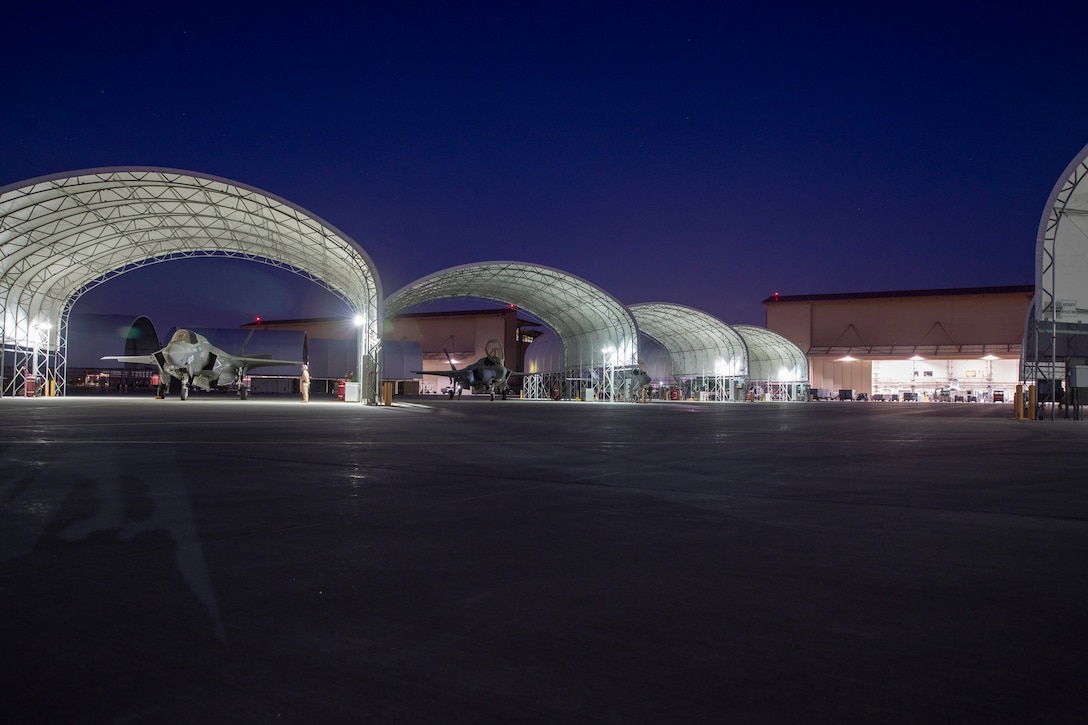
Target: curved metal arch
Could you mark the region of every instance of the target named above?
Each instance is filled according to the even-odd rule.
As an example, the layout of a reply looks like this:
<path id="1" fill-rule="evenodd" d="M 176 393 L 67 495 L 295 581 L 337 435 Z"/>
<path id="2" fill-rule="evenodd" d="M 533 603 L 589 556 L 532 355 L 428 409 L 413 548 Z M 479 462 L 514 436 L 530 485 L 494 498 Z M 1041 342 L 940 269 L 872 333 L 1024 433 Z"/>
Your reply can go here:
<path id="1" fill-rule="evenodd" d="M 183 170 L 152 167 L 113 167 L 55 174 L 0 187 L 0 311 L 3 315 L 2 342 L 18 346 L 31 338 L 31 329 L 53 329 L 46 346 L 56 348 L 61 369 L 65 355 L 67 318 L 72 304 L 86 291 L 115 276 L 149 264 L 190 256 L 232 256 L 281 267 L 318 283 L 337 296 L 366 321 L 360 342 L 361 354 L 375 359 L 380 342 L 382 285 L 368 254 L 355 242 L 327 222 L 284 199 L 239 182 Z"/>
<path id="2" fill-rule="evenodd" d="M 1085 146 L 1067 167 L 1054 186 L 1044 208 L 1037 235 L 1035 276 L 1036 294 L 1035 316 L 1037 320 L 1068 322 L 1088 322 L 1088 181 L 1088 146 Z M 1063 300 L 1076 303 L 1075 309 L 1068 303 L 1063 311 L 1061 304 Z"/>
<path id="3" fill-rule="evenodd" d="M 732 325 L 733 329 L 745 340 L 749 354 L 749 379 L 754 380 L 787 383 L 807 383 L 809 379 L 808 361 L 801 349 L 786 338 L 768 329 L 751 325 Z"/>
<path id="4" fill-rule="evenodd" d="M 426 276 L 401 288 L 385 299 L 385 315 L 391 317 L 415 305 L 442 299 L 459 298 L 481 298 L 514 305 L 539 319 L 556 333 L 563 343 L 564 369 L 568 371 L 601 367 L 606 364 L 613 366 L 634 366 L 637 362 L 638 327 L 634 318 L 625 306 L 605 291 L 578 277 L 550 267 L 514 261 L 492 261 L 452 267 Z"/>
<path id="5" fill-rule="evenodd" d="M 329 287 L 361 308 L 365 303 L 353 278 L 360 277 L 371 286 L 378 284 L 371 260 L 361 248 L 330 225 L 282 199 L 232 181 L 173 170 L 157 169 L 106 169 L 52 177 L 52 186 L 40 180 L 0 190 L 0 210 L 5 222 L 5 237 L 15 232 L 26 242 L 19 248 L 5 250 L 4 280 L 12 287 L 23 286 L 45 291 L 66 262 L 69 268 L 83 267 L 82 279 L 89 279 L 134 261 L 177 251 L 233 250 L 256 257 L 280 259 L 299 269 L 316 268 Z M 56 259 L 56 251 L 66 252 L 67 258 Z"/>
<path id="6" fill-rule="evenodd" d="M 677 377 L 687 376 L 745 378 L 749 377 L 749 351 L 745 340 L 734 328 L 715 317 L 697 309 L 670 303 L 641 303 L 629 307 L 643 333 L 660 343 L 669 353 L 673 361 L 673 374 Z"/>

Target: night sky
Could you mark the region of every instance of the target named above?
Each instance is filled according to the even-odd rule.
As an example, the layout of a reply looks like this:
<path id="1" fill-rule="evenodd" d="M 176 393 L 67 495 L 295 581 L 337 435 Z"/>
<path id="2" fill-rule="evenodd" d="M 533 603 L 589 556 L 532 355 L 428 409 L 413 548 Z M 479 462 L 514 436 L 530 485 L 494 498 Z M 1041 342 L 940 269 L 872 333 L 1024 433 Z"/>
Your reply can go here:
<path id="1" fill-rule="evenodd" d="M 361 245 L 376 264 L 386 294 L 446 266 L 510 258 L 560 268 L 600 286 L 626 303 L 670 302 L 697 307 L 732 323 L 764 323 L 761 301 L 769 295 L 1024 284 L 1033 282 L 1035 237 L 1048 195 L 1065 168 L 1088 142 L 1088 97 L 1083 84 L 1083 52 L 1088 3 L 1049 3 L 1014 12 L 989 3 L 804 5 L 768 11 L 672 2 L 656 6 L 576 4 L 386 3 L 323 11 L 322 4 L 23 4 L 3 11 L 3 111 L 0 115 L 0 186 L 51 173 L 104 166 L 150 165 L 185 169 L 237 180 L 290 200 L 334 225 Z M 208 260 L 165 264 L 120 277 L 82 298 L 74 311 L 149 314 L 157 325 L 239 325 L 252 319 L 337 314 L 344 308 L 316 285 L 260 264 Z M 194 271 L 210 294 L 191 294 Z"/>

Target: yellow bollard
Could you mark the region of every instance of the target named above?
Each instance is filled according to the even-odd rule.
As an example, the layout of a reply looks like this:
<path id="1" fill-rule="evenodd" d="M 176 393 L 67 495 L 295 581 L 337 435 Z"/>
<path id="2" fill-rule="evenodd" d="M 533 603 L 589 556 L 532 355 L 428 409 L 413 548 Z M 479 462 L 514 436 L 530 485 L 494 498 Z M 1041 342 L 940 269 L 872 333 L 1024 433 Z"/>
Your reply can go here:
<path id="1" fill-rule="evenodd" d="M 1036 385 L 1033 384 L 1028 387 L 1028 420 L 1034 420 L 1037 418 L 1037 394 Z"/>
<path id="2" fill-rule="evenodd" d="M 1024 405 L 1023 384 L 1017 384 L 1014 396 L 1014 407 L 1015 419 L 1021 420 L 1024 419 Z"/>

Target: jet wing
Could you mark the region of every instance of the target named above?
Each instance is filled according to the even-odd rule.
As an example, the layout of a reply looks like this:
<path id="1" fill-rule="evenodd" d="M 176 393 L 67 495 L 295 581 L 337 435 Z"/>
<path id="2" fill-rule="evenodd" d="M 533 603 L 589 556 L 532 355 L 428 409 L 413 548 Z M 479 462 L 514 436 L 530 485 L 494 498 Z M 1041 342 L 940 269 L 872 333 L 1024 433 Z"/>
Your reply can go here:
<path id="1" fill-rule="evenodd" d="M 151 355 L 144 355 L 142 356 L 105 356 L 99 359 L 104 360 L 114 360 L 129 363 L 143 363 L 155 365 L 157 362 L 155 358 Z"/>
<path id="2" fill-rule="evenodd" d="M 248 371 L 259 367 L 280 366 L 300 366 L 304 363 L 301 361 L 277 360 L 261 356 L 235 356 L 219 356 L 230 360 L 231 367 L 245 367 Z"/>

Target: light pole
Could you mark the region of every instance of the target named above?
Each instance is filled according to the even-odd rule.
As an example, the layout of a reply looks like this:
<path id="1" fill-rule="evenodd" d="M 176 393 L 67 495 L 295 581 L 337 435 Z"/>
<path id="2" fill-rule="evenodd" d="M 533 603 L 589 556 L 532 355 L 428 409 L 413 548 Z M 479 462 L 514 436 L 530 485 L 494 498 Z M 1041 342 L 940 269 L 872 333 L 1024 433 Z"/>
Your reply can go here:
<path id="1" fill-rule="evenodd" d="M 360 402 L 367 400 L 368 372 L 364 370 L 364 357 L 363 334 L 366 318 L 360 314 L 356 314 L 353 321 L 357 331 L 357 362 L 356 369 L 358 372 L 358 377 L 360 389 Z"/>
<path id="2" fill-rule="evenodd" d="M 993 361 L 999 359 L 992 354 L 988 354 L 981 359 L 987 362 L 987 369 L 986 378 L 988 398 L 987 402 L 993 402 Z"/>
<path id="3" fill-rule="evenodd" d="M 33 360 L 31 372 L 34 378 L 36 385 L 40 376 L 45 385 L 48 381 L 48 337 L 51 326 L 48 322 L 32 324 L 32 328 L 35 332 L 33 348 Z M 45 336 L 46 346 L 44 362 L 45 375 L 40 375 L 40 369 L 39 350 L 41 346 L 43 334 Z M 36 395 L 45 395 L 45 391 L 38 392 L 36 387 Z"/>

